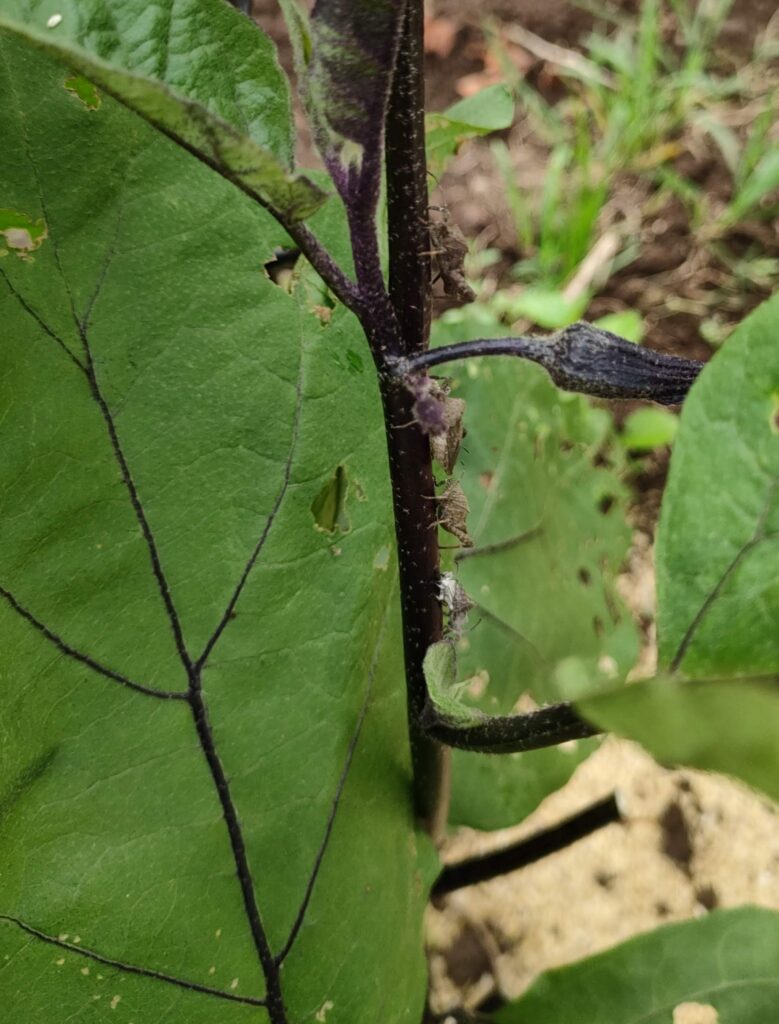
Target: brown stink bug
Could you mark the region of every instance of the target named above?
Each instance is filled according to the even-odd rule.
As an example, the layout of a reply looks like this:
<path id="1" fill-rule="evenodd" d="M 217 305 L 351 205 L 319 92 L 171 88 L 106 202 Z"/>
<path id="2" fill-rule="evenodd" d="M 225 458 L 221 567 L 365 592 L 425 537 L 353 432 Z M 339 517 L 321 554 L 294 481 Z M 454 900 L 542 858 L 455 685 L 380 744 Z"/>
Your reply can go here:
<path id="1" fill-rule="evenodd" d="M 450 397 L 448 384 L 435 380 L 431 392 L 441 402 L 442 408 L 441 418 L 443 429 L 430 434 L 431 455 L 444 469 L 449 476 L 453 471 L 464 435 L 463 418 L 466 404 L 463 399 Z"/>
<path id="2" fill-rule="evenodd" d="M 449 222 L 449 212 L 446 206 L 429 208 L 440 213 L 440 219 L 430 221 L 428 225 L 432 247 L 431 255 L 436 258 L 438 276 L 442 279 L 445 294 L 458 299 L 464 303 L 474 302 L 476 295 L 466 280 L 464 272 L 464 261 L 468 251 L 468 247 L 464 237 L 458 228 Z"/>
<path id="3" fill-rule="evenodd" d="M 449 479 L 441 494 L 436 496 L 438 513 L 437 524 L 456 538 L 463 547 L 473 547 L 473 541 L 467 530 L 467 517 L 469 513 L 469 506 L 467 498 L 461 485 L 458 481 Z"/>

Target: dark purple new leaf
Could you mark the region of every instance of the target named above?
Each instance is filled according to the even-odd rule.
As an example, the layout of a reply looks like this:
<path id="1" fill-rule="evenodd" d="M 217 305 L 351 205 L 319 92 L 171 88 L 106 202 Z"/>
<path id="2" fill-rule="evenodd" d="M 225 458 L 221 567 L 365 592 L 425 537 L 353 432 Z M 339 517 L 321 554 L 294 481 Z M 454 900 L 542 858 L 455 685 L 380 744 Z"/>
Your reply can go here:
<path id="1" fill-rule="evenodd" d="M 346 205 L 374 206 L 378 197 L 385 116 L 405 4 L 403 0 L 317 0 L 308 25 L 302 11 L 290 0 L 281 0 L 294 43 L 301 88 L 317 146 Z"/>
<path id="2" fill-rule="evenodd" d="M 332 131 L 346 140 L 357 143 L 367 151 L 375 148 L 382 132 L 382 124 L 397 47 L 399 27 L 404 5 L 403 0 L 318 0 L 312 14 L 312 77 L 315 90 L 327 106 L 326 118 Z"/>

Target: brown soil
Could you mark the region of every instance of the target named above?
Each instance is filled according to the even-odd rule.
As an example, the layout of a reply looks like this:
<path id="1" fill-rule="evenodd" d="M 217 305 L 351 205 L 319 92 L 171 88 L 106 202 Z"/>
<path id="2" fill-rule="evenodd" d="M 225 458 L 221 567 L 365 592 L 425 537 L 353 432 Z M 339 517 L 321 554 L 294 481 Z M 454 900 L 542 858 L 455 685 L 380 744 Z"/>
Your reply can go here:
<path id="1" fill-rule="evenodd" d="M 668 771 L 658 766 L 635 745 L 609 738 L 576 774 L 566 788 L 550 797 L 528 821 L 504 833 L 487 836 L 463 830 L 446 846 L 447 861 L 494 848 L 556 822 L 617 789 L 625 819 L 528 868 L 450 895 L 443 909 L 429 909 L 428 923 L 434 1010 L 440 1014 L 462 1005 L 474 1009 L 497 992 L 506 997 L 519 996 L 542 970 L 585 957 L 658 925 L 703 914 L 714 908 L 753 903 L 779 910 L 779 819 L 775 806 L 725 778 L 689 771 Z"/>

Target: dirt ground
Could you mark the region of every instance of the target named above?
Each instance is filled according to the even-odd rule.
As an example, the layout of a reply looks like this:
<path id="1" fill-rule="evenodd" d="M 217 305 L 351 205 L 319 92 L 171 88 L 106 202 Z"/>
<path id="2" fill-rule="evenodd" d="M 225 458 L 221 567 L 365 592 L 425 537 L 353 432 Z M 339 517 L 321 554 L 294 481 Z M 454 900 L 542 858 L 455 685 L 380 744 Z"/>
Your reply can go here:
<path id="1" fill-rule="evenodd" d="M 541 971 L 585 957 L 658 925 L 699 915 L 717 907 L 729 907 L 749 903 L 779 909 L 779 820 L 775 806 L 732 781 L 703 773 L 664 770 L 633 744 L 609 737 L 563 789 L 552 796 L 520 827 L 488 835 L 462 830 L 450 840 L 444 853 L 448 862 L 499 846 L 557 822 L 616 790 L 625 823 L 613 824 L 530 867 L 450 895 L 442 909 L 429 908 L 428 937 L 431 959 L 432 1009 L 440 1014 L 461 1005 L 474 1010 L 499 993 L 505 998 L 521 994 Z"/>
<path id="2" fill-rule="evenodd" d="M 588 320 L 627 309 L 639 310 L 644 319 L 648 346 L 693 358 L 706 359 L 712 352 L 700 335 L 700 323 L 712 317 L 727 329 L 768 296 L 771 289 L 754 280 L 736 282 L 694 230 L 681 200 L 670 196 L 659 209 L 653 206 L 647 181 L 627 172 L 620 177 L 598 224 L 601 237 L 612 229 L 639 238 L 639 253 L 629 264 L 610 276 L 587 310 Z M 492 69 L 482 26 L 491 18 L 494 31 L 505 33 L 513 60 L 544 99 L 553 102 L 561 96 L 561 82 L 542 59 L 511 44 L 511 28 L 517 24 L 552 44 L 575 50 L 595 25 L 594 15 L 570 0 L 487 0 L 476 5 L 470 0 L 435 0 L 429 4 L 428 108 L 440 110 L 488 81 Z M 504 252 L 508 266 L 520 255 L 502 181 L 486 144 L 473 143 L 461 152 L 441 182 L 454 220 L 477 247 L 495 247 Z M 715 49 L 722 73 L 737 71 L 748 64 L 756 41 L 764 33 L 779 34 L 779 15 L 775 0 L 735 0 Z M 704 190 L 713 211 L 723 208 L 730 196 L 731 177 L 715 144 L 703 133 L 688 131 L 676 141 L 678 152 L 668 167 Z M 530 194 L 539 190 L 547 170 L 549 153 L 521 113 L 504 138 L 515 157 L 516 183 Z M 736 257 L 759 246 L 764 257 L 779 257 L 779 235 L 774 226 L 751 219 L 733 230 L 727 240 L 729 251 Z M 754 119 L 756 110 L 747 103 L 727 111 L 729 127 L 742 132 Z M 636 12 L 639 0 L 621 0 L 617 6 L 627 12 Z"/>
<path id="3" fill-rule="evenodd" d="M 584 957 L 657 925 L 748 902 L 779 909 L 779 818 L 774 805 L 726 778 L 662 768 L 634 745 L 609 737 L 568 783 L 516 829 L 486 835 L 461 829 L 443 850 L 447 862 L 490 849 L 551 825 L 616 790 L 624 819 L 533 866 L 450 895 L 441 906 L 429 910 L 427 925 L 431 972 L 431 1009 L 438 1014 L 459 1007 L 474 1009 L 520 993 L 545 969 Z M 610 277 L 587 312 L 588 319 L 626 309 L 638 309 L 646 320 L 648 345 L 703 360 L 712 352 L 699 333 L 702 321 L 715 315 L 726 325 L 737 322 L 771 290 L 759 282 L 734 284 L 692 230 L 685 207 L 673 198 L 645 217 L 648 185 L 636 176 L 624 175 L 607 215 L 615 220 L 636 215 L 641 250 L 634 261 Z M 499 25 L 520 24 L 547 42 L 574 49 L 595 22 L 584 6 L 561 0 L 430 0 L 427 64 L 428 108 L 440 111 L 467 91 L 469 77 L 485 74 L 484 17 L 491 16 Z M 476 246 L 500 248 L 508 265 L 518 257 L 509 211 L 487 145 L 468 144 L 442 182 L 453 218 Z M 635 676 L 651 675 L 654 665 L 654 579 L 650 550 L 669 456 L 662 452 L 652 457 L 635 483 L 635 543 L 622 580 L 623 594 L 646 638 Z M 734 69 L 748 61 L 758 34 L 779 29 L 776 0 L 736 0 L 718 42 L 718 58 Z M 703 187 L 714 205 L 728 201 L 728 176 L 717 150 L 703 139 L 683 138 L 673 168 Z M 531 190 L 543 177 L 549 152 L 533 138 L 521 116 L 504 138 L 519 153 L 518 184 Z M 779 257 L 776 229 L 757 222 L 740 226 L 729 242 L 736 253 L 758 245 L 768 257 Z M 255 0 L 255 16 L 278 42 L 283 65 L 292 62 L 275 0 Z M 529 54 L 526 74 L 542 91 L 558 88 L 541 62 Z M 315 159 L 303 132 L 300 161 L 310 165 Z M 734 127 L 747 124 L 754 111 L 733 110 Z M 637 0 L 619 0 L 621 9 L 635 12 Z"/>

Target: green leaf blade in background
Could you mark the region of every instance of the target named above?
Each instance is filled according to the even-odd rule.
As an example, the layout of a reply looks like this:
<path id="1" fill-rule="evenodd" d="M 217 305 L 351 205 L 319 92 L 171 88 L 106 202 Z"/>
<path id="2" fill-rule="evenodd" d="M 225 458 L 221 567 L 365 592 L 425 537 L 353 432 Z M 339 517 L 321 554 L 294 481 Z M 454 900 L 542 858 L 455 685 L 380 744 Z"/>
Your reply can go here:
<path id="1" fill-rule="evenodd" d="M 459 645 L 459 679 L 472 679 L 472 699 L 483 712 L 510 713 L 524 694 L 539 704 L 570 699 L 592 687 L 602 689 L 629 672 L 637 652 L 636 629 L 613 586 L 628 550 L 631 534 L 622 514 L 628 493 L 619 476 L 621 454 L 614 441 L 609 413 L 592 408 L 586 400 L 559 392 L 540 369 L 513 359 L 471 361 L 455 378 L 453 394 L 466 400 L 465 425 L 473 427 L 465 438 L 457 468 L 472 509 L 468 525 L 476 547 L 460 553 L 456 575 L 476 605 Z M 559 787 L 592 751 L 597 741 L 578 742 L 563 749 L 516 754 L 508 758 L 454 751 L 452 822 L 490 829 L 512 824 L 532 811 L 541 799 Z M 480 311 L 471 308 L 436 325 L 435 343 L 502 332 L 498 323 L 485 327 Z"/>
<path id="2" fill-rule="evenodd" d="M 503 82 L 486 87 L 475 94 L 457 102 L 441 113 L 429 113 L 426 118 L 426 145 L 428 162 L 431 170 L 435 175 L 441 175 L 461 144 L 469 139 L 484 136 L 510 127 L 514 117 L 514 100 L 510 89 Z"/>
<path id="3" fill-rule="evenodd" d="M 288 88 L 269 43 L 251 23 L 219 0 L 208 0 L 207 6 L 224 9 L 212 25 L 219 27 L 224 16 L 230 18 L 223 43 L 208 45 L 204 42 L 208 20 L 194 18 L 192 36 L 182 33 L 180 47 L 198 46 L 203 55 L 185 75 L 182 55 L 172 60 L 168 35 L 161 38 L 158 24 L 147 25 L 152 35 L 147 46 L 140 46 L 135 28 L 127 33 L 136 46 L 120 46 L 118 26 L 125 25 L 120 3 L 113 4 L 101 13 L 103 5 L 77 3 L 69 9 L 68 20 L 78 42 L 73 42 L 58 32 L 65 20 L 47 29 L 43 9 L 13 2 L 0 6 L 0 35 L 21 39 L 80 73 L 263 204 L 275 209 L 289 222 L 299 221 L 310 215 L 324 202 L 325 194 L 304 176 L 291 171 L 291 123 Z M 266 61 L 250 65 L 235 80 L 228 77 L 233 58 L 219 55 L 221 46 L 240 35 L 239 52 L 248 57 L 250 47 L 256 43 L 258 57 L 265 51 Z M 177 14 L 187 26 L 191 0 L 166 0 L 164 22 L 174 25 L 173 13 L 182 3 L 186 10 Z M 267 107 L 269 131 L 261 128 Z M 93 32 L 95 22 L 103 27 Z M 110 53 L 110 61 L 101 54 Z"/>
<path id="4" fill-rule="evenodd" d="M 701 374 L 685 403 L 663 503 L 657 545 L 659 665 L 696 677 L 761 674 L 779 671 L 779 498 L 779 349 L 775 343 L 779 326 L 779 296 L 774 296 L 746 318 Z"/>
<path id="5" fill-rule="evenodd" d="M 645 452 L 673 443 L 678 429 L 678 417 L 663 407 L 646 407 L 637 409 L 626 417 L 620 437 L 620 441 L 627 450 L 637 452 Z"/>
<path id="6" fill-rule="evenodd" d="M 684 405 L 662 509 L 657 548 L 659 653 L 661 670 L 679 671 L 680 678 L 661 678 L 578 701 L 580 713 L 601 727 L 638 741 L 659 761 L 726 773 L 779 800 L 779 691 L 775 685 L 779 668 L 779 575 L 779 353 L 775 342 L 779 318 L 779 296 L 773 297 L 748 316 L 700 376 Z"/>
<path id="7" fill-rule="evenodd" d="M 674 1009 L 688 1002 L 715 1008 L 720 1024 L 765 1024 L 773 1018 L 779 995 L 779 913 L 750 907 L 736 910 L 716 911 L 696 920 L 669 925 L 637 937 L 595 957 L 544 974 L 524 996 L 494 1014 L 496 1024 L 617 1024 L 675 1024 Z"/>
<path id="8" fill-rule="evenodd" d="M 577 706 L 584 716 L 601 727 L 639 742 L 661 763 L 679 764 L 734 776 L 779 801 L 779 773 L 777 769 L 777 750 L 779 746 L 779 690 L 775 680 L 738 679 L 682 682 L 661 678 L 637 683 L 617 691 L 578 701 Z"/>
<path id="9" fill-rule="evenodd" d="M 10 251 L 0 262 L 1 378 L 0 699 L 2 706 L 0 941 L 8 960 L 0 978 L 0 1003 L 25 1024 L 56 1024 L 97 1011 L 141 1024 L 155 1024 L 166 1015 L 205 1024 L 267 1020 L 266 1011 L 236 1000 L 263 997 L 264 987 L 219 800 L 187 702 L 136 691 L 129 683 L 164 693 L 186 691 L 187 679 L 155 560 L 192 659 L 210 649 L 202 680 L 214 741 L 238 815 L 264 930 L 274 954 L 295 938 L 280 973 L 291 1022 L 327 1009 L 330 1024 L 368 1017 L 417 1023 L 425 999 L 420 922 L 434 857 L 412 822 L 391 516 L 379 402 L 371 376 L 344 358 L 365 345 L 352 318 L 338 311 L 325 329 L 299 299 L 271 283 L 263 269 L 284 233 L 263 210 L 107 96 L 92 110 L 67 88 L 64 68 L 8 35 L 0 42 L 1 206 L 45 227 L 35 251 Z M 341 466 L 349 529 L 329 536 L 316 529 L 311 503 Z M 116 964 L 136 965 L 186 983 L 129 973 Z M 375 923 L 370 939 L 354 943 L 367 916 Z M 138 509 L 155 544 L 151 552 Z M 374 824 L 363 830 L 367 803 Z"/>

